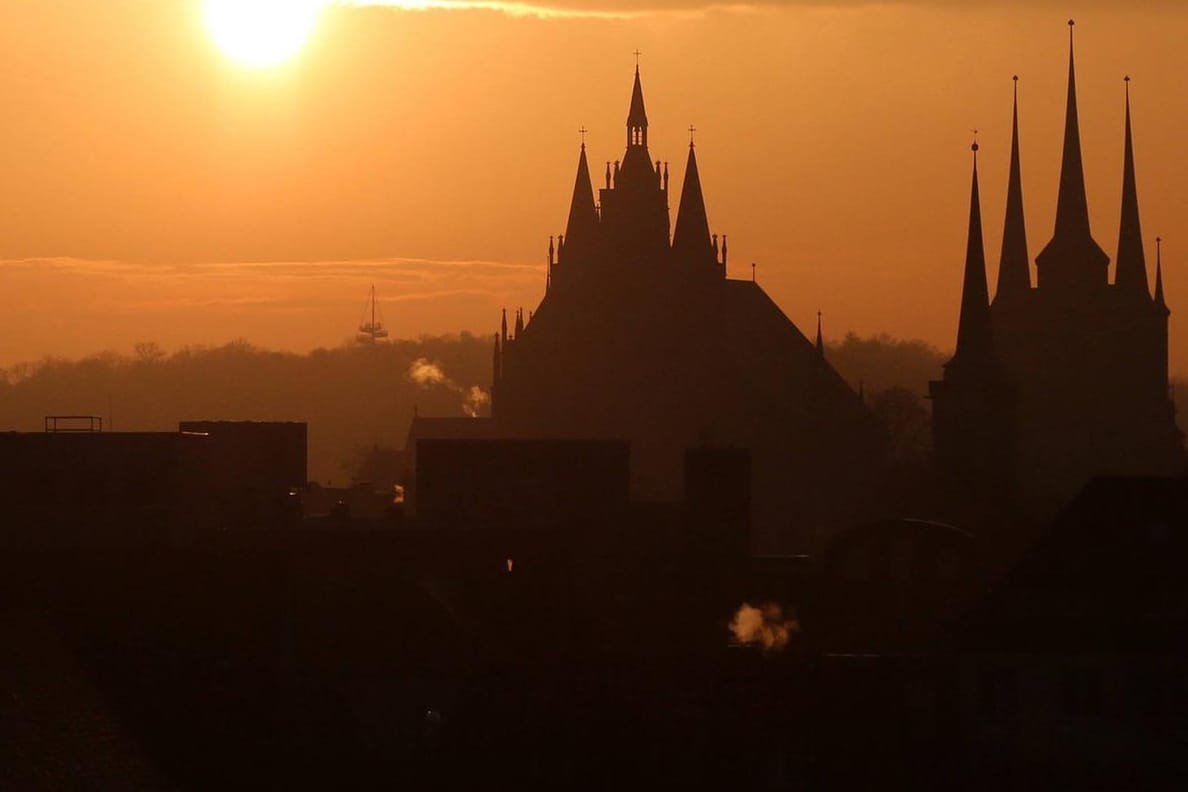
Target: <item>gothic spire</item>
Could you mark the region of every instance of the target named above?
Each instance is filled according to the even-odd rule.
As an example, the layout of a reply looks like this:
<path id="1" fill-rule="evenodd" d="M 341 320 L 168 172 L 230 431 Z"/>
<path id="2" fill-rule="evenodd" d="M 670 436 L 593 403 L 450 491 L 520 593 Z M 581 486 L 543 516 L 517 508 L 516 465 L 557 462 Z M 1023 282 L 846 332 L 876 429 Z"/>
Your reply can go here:
<path id="1" fill-rule="evenodd" d="M 583 245 L 592 241 L 597 233 L 598 219 L 597 210 L 594 202 L 592 182 L 587 159 L 584 140 L 580 150 L 578 166 L 565 235 L 566 243 Z"/>
<path id="2" fill-rule="evenodd" d="M 1065 131 L 1057 209 L 1055 235 L 1059 236 L 1063 234 L 1089 237 L 1090 231 L 1079 130 L 1076 91 L 1073 40 L 1073 21 L 1070 20 L 1068 93 L 1067 97 Z"/>
<path id="3" fill-rule="evenodd" d="M 636 64 L 633 89 L 627 121 L 628 135 L 628 145 L 647 145 L 647 133 L 648 123 L 643 96 L 638 63 Z"/>
<path id="4" fill-rule="evenodd" d="M 1115 283 L 1120 290 L 1149 297 L 1148 283 L 1142 238 L 1136 184 L 1131 125 L 1129 86 L 1130 77 L 1126 77 L 1124 152 L 1124 167 L 1122 193 L 1121 214 Z"/>
<path id="5" fill-rule="evenodd" d="M 984 255 L 977 166 L 977 152 L 980 146 L 975 142 L 971 148 L 973 152 L 973 169 L 967 250 L 956 349 L 953 357 L 946 366 L 980 365 L 993 356 L 991 323 Z"/>
<path id="6" fill-rule="evenodd" d="M 503 343 L 506 344 L 508 337 L 508 325 L 506 308 L 502 309 L 501 331 L 501 335 Z"/>
<path id="7" fill-rule="evenodd" d="M 1109 258 L 1091 236 L 1083 167 L 1076 97 L 1075 68 L 1072 31 L 1074 22 L 1070 20 L 1068 96 L 1067 97 L 1065 131 L 1055 226 L 1053 237 L 1037 257 L 1037 286 L 1042 289 L 1051 286 L 1077 291 L 1107 286 Z"/>
<path id="8" fill-rule="evenodd" d="M 1021 179 L 1018 112 L 1018 77 L 1014 76 L 1013 126 L 1006 211 L 997 286 L 996 299 L 1008 296 L 1012 298 L 1029 290 L 1031 285 L 1029 259 L 1026 236 Z"/>
<path id="9" fill-rule="evenodd" d="M 714 257 L 707 217 L 695 154 L 694 144 L 690 143 L 688 160 L 673 237 L 672 250 L 683 260 L 713 262 Z"/>
<path id="10" fill-rule="evenodd" d="M 825 351 L 822 329 L 822 313 L 818 310 L 817 319 L 817 329 L 815 345 L 817 351 L 820 356 L 824 357 Z"/>

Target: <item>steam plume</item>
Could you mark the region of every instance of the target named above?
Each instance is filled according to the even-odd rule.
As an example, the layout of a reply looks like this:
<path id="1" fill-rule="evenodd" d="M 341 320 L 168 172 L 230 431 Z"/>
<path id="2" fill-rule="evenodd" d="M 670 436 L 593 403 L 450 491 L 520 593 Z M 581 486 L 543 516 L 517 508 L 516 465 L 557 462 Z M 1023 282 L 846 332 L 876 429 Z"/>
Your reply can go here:
<path id="1" fill-rule="evenodd" d="M 787 646 L 793 633 L 799 632 L 799 623 L 791 613 L 786 619 L 782 606 L 768 602 L 757 609 L 748 603 L 744 603 L 735 614 L 729 627 L 736 641 L 741 644 L 760 644 L 765 652 L 779 651 Z"/>
<path id="2" fill-rule="evenodd" d="M 462 397 L 462 410 L 468 417 L 479 417 L 483 408 L 490 404 L 490 395 L 484 390 L 477 386 L 463 387 L 450 378 L 438 364 L 425 358 L 417 358 L 410 366 L 406 376 L 411 381 L 420 387 L 426 389 L 437 387 L 444 387 Z"/>
<path id="3" fill-rule="evenodd" d="M 428 389 L 436 385 L 447 384 L 454 385 L 439 366 L 425 358 L 419 358 L 410 365 L 408 373 L 408 378 L 420 387 Z"/>

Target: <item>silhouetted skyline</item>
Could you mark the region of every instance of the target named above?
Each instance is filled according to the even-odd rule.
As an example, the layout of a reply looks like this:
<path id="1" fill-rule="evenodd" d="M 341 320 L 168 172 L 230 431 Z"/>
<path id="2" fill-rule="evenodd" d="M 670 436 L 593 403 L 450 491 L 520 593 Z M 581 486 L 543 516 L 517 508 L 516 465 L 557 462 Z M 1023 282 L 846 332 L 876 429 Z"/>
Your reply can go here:
<path id="1" fill-rule="evenodd" d="M 395 336 L 484 328 L 491 308 L 535 302 L 544 287 L 542 240 L 562 230 L 568 186 L 537 177 L 569 166 L 583 126 L 590 146 L 604 151 L 620 137 L 614 85 L 630 72 L 637 47 L 653 88 L 654 145 L 672 159 L 694 124 L 705 147 L 701 167 L 717 174 L 715 216 L 732 237 L 734 261 L 744 276 L 753 260 L 765 288 L 802 327 L 824 309 L 829 337 L 886 332 L 950 348 L 955 328 L 964 213 L 955 200 L 968 130 L 980 129 L 988 249 L 997 250 L 1011 120 L 1001 111 L 1019 74 L 1020 115 L 1026 131 L 1027 224 L 1034 240 L 1052 224 L 1064 87 L 1058 43 L 1067 11 L 1048 5 L 959 10 L 907 4 L 765 8 L 740 14 L 710 12 L 666 20 L 662 34 L 649 20 L 519 19 L 480 11 L 405 12 L 374 8 L 331 8 L 295 60 L 263 73 L 230 61 L 210 40 L 193 2 L 155 5 L 116 0 L 106 4 L 76 2 L 70 15 L 34 3 L 4 10 L 3 42 L 13 67 L 0 75 L 11 113 L 0 135 L 7 189 L 0 199 L 0 254 L 3 292 L 12 296 L 0 315 L 0 363 L 35 359 L 46 353 L 78 355 L 153 340 L 168 348 L 244 337 L 259 345 L 304 350 L 350 336 L 358 296 L 375 277 Z M 1132 75 L 1144 230 L 1165 237 L 1168 268 L 1179 266 L 1176 224 L 1188 182 L 1178 150 L 1177 24 L 1183 12 L 1166 5 L 1147 10 L 1105 3 L 1078 19 L 1086 59 L 1079 75 L 1081 122 L 1092 223 L 1103 249 L 1115 250 L 1123 75 Z M 39 309 L 50 298 L 70 307 L 47 320 Z M 1172 344 L 1173 372 L 1188 354 Z M 1171 304 L 1187 286 L 1168 281 Z M 670 177 L 681 185 L 684 164 L 676 162 Z"/>

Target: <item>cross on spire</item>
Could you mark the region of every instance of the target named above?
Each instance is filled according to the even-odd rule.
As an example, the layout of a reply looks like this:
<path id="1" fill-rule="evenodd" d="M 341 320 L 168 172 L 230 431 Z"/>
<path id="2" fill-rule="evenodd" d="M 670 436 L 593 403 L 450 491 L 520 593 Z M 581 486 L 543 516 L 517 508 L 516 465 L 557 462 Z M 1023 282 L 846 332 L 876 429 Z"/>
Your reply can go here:
<path id="1" fill-rule="evenodd" d="M 637 70 L 639 66 L 640 57 L 643 53 L 637 49 L 632 53 L 635 57 Z"/>
<path id="2" fill-rule="evenodd" d="M 692 147 L 694 144 L 694 135 L 697 130 L 696 130 L 695 126 L 691 124 L 688 128 L 690 135 L 690 146 Z"/>
<path id="3" fill-rule="evenodd" d="M 586 135 L 589 130 L 583 125 L 578 131 L 581 136 L 581 143 L 584 148 L 586 140 Z"/>

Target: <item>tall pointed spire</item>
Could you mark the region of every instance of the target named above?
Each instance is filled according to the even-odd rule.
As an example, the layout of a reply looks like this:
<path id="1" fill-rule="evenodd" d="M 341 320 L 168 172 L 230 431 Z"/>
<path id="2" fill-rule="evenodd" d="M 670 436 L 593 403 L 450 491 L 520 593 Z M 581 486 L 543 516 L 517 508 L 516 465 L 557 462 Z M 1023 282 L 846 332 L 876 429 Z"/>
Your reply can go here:
<path id="1" fill-rule="evenodd" d="M 996 298 L 1012 299 L 1029 291 L 1031 286 L 1030 267 L 1026 235 L 1021 178 L 1018 106 L 1018 76 L 1014 76 L 1013 126 L 1006 211 L 997 284 Z"/>
<path id="2" fill-rule="evenodd" d="M 1149 298 L 1149 291 L 1138 204 L 1131 124 L 1129 85 L 1130 79 L 1128 75 L 1125 79 L 1126 90 L 1125 107 L 1124 164 L 1119 242 L 1116 261 L 1117 265 L 1115 283 L 1119 290 Z"/>
<path id="3" fill-rule="evenodd" d="M 681 261 L 714 263 L 715 259 L 699 175 L 694 144 L 690 142 L 688 159 L 671 248 Z"/>
<path id="4" fill-rule="evenodd" d="M 823 340 L 822 325 L 822 313 L 818 310 L 817 317 L 817 329 L 815 345 L 817 351 L 820 356 L 824 357 L 825 349 Z"/>
<path id="5" fill-rule="evenodd" d="M 1089 235 L 1090 231 L 1080 138 L 1076 90 L 1073 39 L 1074 22 L 1069 20 L 1069 62 L 1065 130 L 1056 221 L 1056 234 Z"/>
<path id="6" fill-rule="evenodd" d="M 1069 20 L 1069 68 L 1065 131 L 1054 235 L 1037 258 L 1037 285 L 1041 288 L 1056 286 L 1075 290 L 1103 287 L 1108 284 L 1109 258 L 1091 236 L 1078 122 L 1073 41 L 1073 20 Z"/>
<path id="7" fill-rule="evenodd" d="M 983 242 L 977 164 L 978 145 L 975 141 L 971 148 L 973 152 L 973 170 L 966 260 L 956 348 L 953 358 L 946 364 L 946 368 L 984 365 L 993 358 L 992 334 Z"/>
<path id="8" fill-rule="evenodd" d="M 593 241 L 597 233 L 598 217 L 593 195 L 593 188 L 586 153 L 584 139 L 581 146 L 577 171 L 565 235 L 567 245 L 571 246 L 575 244 L 582 246 Z"/>

